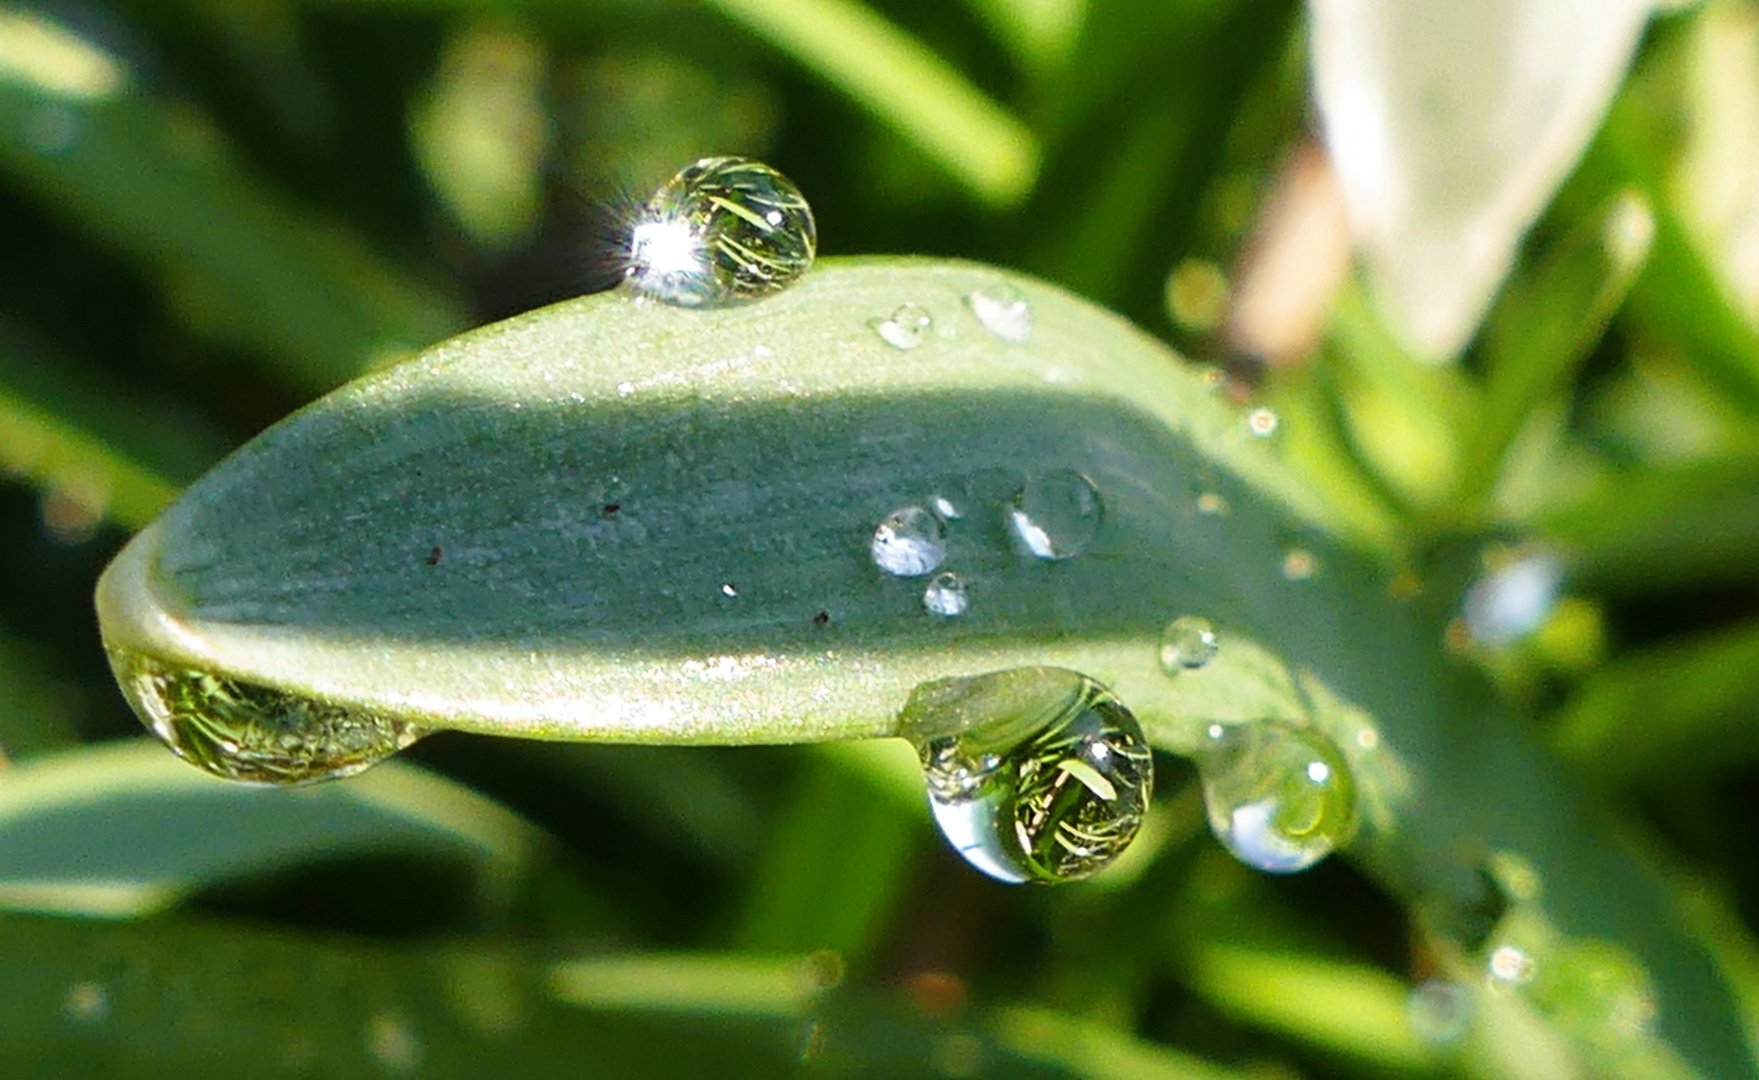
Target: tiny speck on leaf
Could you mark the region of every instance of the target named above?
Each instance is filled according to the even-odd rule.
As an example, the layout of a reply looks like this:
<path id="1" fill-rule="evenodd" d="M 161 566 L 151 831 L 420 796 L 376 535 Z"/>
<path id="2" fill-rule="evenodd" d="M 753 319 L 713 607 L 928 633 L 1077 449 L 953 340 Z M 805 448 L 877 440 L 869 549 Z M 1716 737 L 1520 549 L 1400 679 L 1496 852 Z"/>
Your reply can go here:
<path id="1" fill-rule="evenodd" d="M 830 620 L 830 614 L 826 611 L 819 611 L 813 618 L 813 623 L 820 626 L 828 624 Z"/>
<path id="2" fill-rule="evenodd" d="M 434 546 L 426 555 L 424 560 L 427 566 L 435 566 L 439 564 L 443 556 L 442 549 L 438 546 Z"/>
<path id="3" fill-rule="evenodd" d="M 607 518 L 614 516 L 621 510 L 621 504 L 618 502 L 610 502 L 603 505 L 601 512 L 601 516 Z"/>

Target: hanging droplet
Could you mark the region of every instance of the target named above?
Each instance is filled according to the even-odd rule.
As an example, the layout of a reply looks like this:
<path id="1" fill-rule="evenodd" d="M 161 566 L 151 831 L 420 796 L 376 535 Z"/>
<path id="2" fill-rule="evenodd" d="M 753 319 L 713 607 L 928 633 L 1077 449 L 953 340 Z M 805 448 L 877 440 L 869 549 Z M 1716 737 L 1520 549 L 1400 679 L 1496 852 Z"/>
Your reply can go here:
<path id="1" fill-rule="evenodd" d="M 1248 431 L 1254 436 L 1260 438 L 1269 438 L 1275 434 L 1279 426 L 1279 418 L 1273 410 L 1267 407 L 1259 407 L 1251 410 L 1247 413 L 1246 420 Z"/>
<path id="2" fill-rule="evenodd" d="M 350 776 L 413 744 L 426 732 L 416 726 L 362 709 L 347 709 L 254 684 L 163 663 L 129 650 L 110 650 L 110 660 L 120 686 L 140 718 L 178 756 L 220 778 L 255 783 L 293 785 Z"/>
<path id="3" fill-rule="evenodd" d="M 927 338 L 933 327 L 933 318 L 924 308 L 912 303 L 901 304 L 888 318 L 873 320 L 870 324 L 883 341 L 900 350 L 909 350 L 918 346 Z"/>
<path id="4" fill-rule="evenodd" d="M 1240 860 L 1257 869 L 1275 874 L 1306 870 L 1352 836 L 1356 817 L 1354 781 L 1340 752 L 1326 737 L 1312 730 L 1266 721 L 1234 725 L 1211 724 L 1206 745 L 1199 751 L 1198 764 L 1210 824 L 1217 838 Z"/>
<path id="5" fill-rule="evenodd" d="M 1103 504 L 1097 488 L 1086 476 L 1072 470 L 1057 470 L 1029 481 L 1015 496 L 1007 510 L 1007 523 L 1020 548 L 1025 552 L 1043 559 L 1058 560 L 1070 558 L 1083 552 L 1097 535 L 1103 516 Z"/>
<path id="6" fill-rule="evenodd" d="M 1167 673 L 1176 675 L 1182 671 L 1201 668 L 1216 656 L 1219 649 L 1217 636 L 1210 622 L 1201 616 L 1183 615 L 1169 622 L 1162 632 L 1159 654 L 1161 666 Z"/>
<path id="7" fill-rule="evenodd" d="M 811 267 L 816 252 L 816 229 L 811 210 L 798 189 L 786 177 L 763 163 L 741 157 L 713 157 L 699 160 L 673 176 L 646 203 L 629 233 L 627 281 L 640 293 L 679 306 L 721 306 L 759 298 L 787 287 Z"/>
<path id="8" fill-rule="evenodd" d="M 968 610 L 970 601 L 966 583 L 959 575 L 949 572 L 937 575 L 924 590 L 923 603 L 928 612 L 945 617 L 955 617 L 963 614 Z"/>
<path id="9" fill-rule="evenodd" d="M 975 867 L 1004 882 L 1062 882 L 1089 875 L 1113 861 L 1137 834 L 1152 794 L 1152 755 L 1140 724 L 1108 690 L 1077 672 L 1051 668 L 1027 668 L 919 685 L 902 713 L 902 733 L 916 745 L 925 771 L 932 810 L 945 837 Z"/>
<path id="10" fill-rule="evenodd" d="M 1022 292 L 1011 285 L 999 283 L 981 287 L 970 293 L 966 299 L 974 315 L 985 328 L 1007 341 L 1017 344 L 1024 344 L 1031 335 L 1033 318 L 1030 304 Z"/>
<path id="11" fill-rule="evenodd" d="M 922 507 L 913 505 L 894 510 L 874 531 L 870 545 L 871 560 L 883 571 L 900 577 L 917 577 L 933 572 L 945 559 L 945 529 L 941 519 Z"/>

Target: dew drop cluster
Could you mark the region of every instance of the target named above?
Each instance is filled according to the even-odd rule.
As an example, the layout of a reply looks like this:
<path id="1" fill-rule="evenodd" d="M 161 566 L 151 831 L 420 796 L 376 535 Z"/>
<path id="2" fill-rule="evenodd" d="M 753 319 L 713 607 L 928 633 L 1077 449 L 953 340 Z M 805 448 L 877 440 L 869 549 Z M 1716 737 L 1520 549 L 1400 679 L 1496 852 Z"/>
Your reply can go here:
<path id="1" fill-rule="evenodd" d="M 764 163 L 741 157 L 709 157 L 687 166 L 662 185 L 643 207 L 628 234 L 626 281 L 636 292 L 670 304 L 688 307 L 719 307 L 760 298 L 787 288 L 810 268 L 816 255 L 817 233 L 811 209 L 797 187 L 782 174 Z"/>

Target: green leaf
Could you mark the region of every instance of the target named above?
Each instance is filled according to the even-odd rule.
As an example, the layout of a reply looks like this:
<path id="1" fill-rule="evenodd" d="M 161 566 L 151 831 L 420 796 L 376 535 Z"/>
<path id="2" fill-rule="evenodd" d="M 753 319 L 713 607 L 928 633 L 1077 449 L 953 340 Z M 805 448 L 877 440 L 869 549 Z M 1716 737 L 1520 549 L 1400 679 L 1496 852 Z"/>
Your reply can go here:
<path id="1" fill-rule="evenodd" d="M 1545 915 L 1560 936 L 1618 942 L 1642 958 L 1660 989 L 1659 1033 L 1709 1077 L 1739 1077 L 1749 1069 L 1728 995 L 1701 948 L 1678 932 L 1670 895 L 1615 845 L 1485 683 L 1442 649 L 1455 587 L 1439 575 L 1416 604 L 1394 589 L 1396 532 L 1366 501 L 1333 501 L 1170 352 L 1112 316 L 1044 284 L 981 266 L 916 259 L 829 264 L 777 296 L 742 307 L 685 311 L 613 293 L 569 302 L 467 335 L 334 394 L 268 432 L 207 476 L 129 545 L 99 584 L 99 614 L 111 649 L 422 725 L 541 737 L 660 742 L 789 742 L 892 734 L 912 689 L 925 681 L 1038 664 L 1074 668 L 1113 688 L 1161 748 L 1190 754 L 1211 721 L 1277 719 L 1310 725 L 1336 742 L 1354 775 L 1363 827 L 1350 853 L 1445 937 L 1452 912 L 1480 903 L 1486 860 L 1518 858 L 1543 885 Z M 868 557 L 873 531 L 895 508 L 951 498 L 946 567 L 969 578 L 970 612 L 947 620 L 922 609 L 923 580 L 883 574 Z M 1023 484 L 1068 469 L 1091 479 L 1104 508 L 1097 534 L 1076 558 L 1037 559 L 1010 544 L 1005 520 Z M 1211 619 L 1223 645 L 1207 667 L 1168 678 L 1157 659 L 1161 627 L 1187 612 Z M 1029 341 L 1018 345 L 984 328 L 966 297 L 1003 284 L 1020 289 L 1035 316 Z M 932 314 L 937 332 L 910 351 L 890 347 L 869 325 L 908 300 Z"/>
<path id="2" fill-rule="evenodd" d="M 476 870 L 483 885 L 498 894 L 523 869 L 542 842 L 541 833 L 501 807 L 446 779 L 400 763 L 376 771 L 361 783 L 290 792 L 231 784 L 209 777 L 170 757 L 157 742 L 145 739 L 49 754 L 0 774 L 0 909 L 130 918 L 165 909 L 193 891 L 288 866 L 348 854 L 397 850 L 459 861 Z"/>

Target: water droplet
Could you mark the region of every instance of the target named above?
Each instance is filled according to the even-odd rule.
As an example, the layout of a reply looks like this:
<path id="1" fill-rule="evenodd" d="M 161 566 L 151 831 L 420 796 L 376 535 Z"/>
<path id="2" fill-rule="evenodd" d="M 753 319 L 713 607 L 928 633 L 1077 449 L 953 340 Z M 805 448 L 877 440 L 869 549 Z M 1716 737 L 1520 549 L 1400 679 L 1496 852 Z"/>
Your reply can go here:
<path id="1" fill-rule="evenodd" d="M 1523 985 L 1532 981 L 1537 972 L 1537 962 L 1527 951 L 1513 944 L 1503 944 L 1491 951 L 1487 964 L 1487 973 L 1496 983 L 1512 986 Z"/>
<path id="2" fill-rule="evenodd" d="M 1651 1031 L 1659 1011 L 1655 983 L 1646 966 L 1631 950 L 1615 942 L 1584 937 L 1562 941 L 1531 985 L 1533 999 L 1568 1028 L 1590 1035 L 1610 1035 L 1623 1040 L 1639 1038 Z"/>
<path id="3" fill-rule="evenodd" d="M 1535 553 L 1512 559 L 1484 576 L 1472 585 L 1466 594 L 1463 613 L 1467 631 L 1473 640 L 1492 645 L 1506 645 L 1537 630 L 1555 606 L 1563 580 L 1563 567 L 1556 557 L 1548 553 Z"/>
<path id="4" fill-rule="evenodd" d="M 1407 1003 L 1407 1015 L 1411 1028 L 1418 1038 L 1431 1045 L 1446 1045 L 1457 1041 L 1466 1031 L 1471 1015 L 1471 1000 L 1464 987 L 1447 980 L 1430 979 L 1413 988 Z"/>
<path id="5" fill-rule="evenodd" d="M 1206 516 L 1225 516 L 1231 508 L 1227 499 L 1219 493 L 1211 491 L 1204 491 L 1197 496 L 1196 505 L 1198 512 Z"/>
<path id="6" fill-rule="evenodd" d="M 133 708 L 151 730 L 179 756 L 210 773 L 225 779 L 256 783 L 294 785 L 354 775 L 413 743 L 427 732 L 404 721 L 360 709 L 349 709 L 246 682 L 163 663 L 132 651 L 111 650 L 110 659 L 118 681 Z"/>
<path id="7" fill-rule="evenodd" d="M 105 1020 L 109 1013 L 110 999 L 108 991 L 103 984 L 91 981 L 82 981 L 71 984 L 63 998 L 62 1013 L 70 1021 L 81 1024 L 94 1024 Z"/>
<path id="8" fill-rule="evenodd" d="M 951 617 L 962 615 L 968 610 L 970 601 L 966 583 L 959 575 L 948 572 L 937 575 L 924 590 L 923 602 L 926 609 L 936 615 Z"/>
<path id="9" fill-rule="evenodd" d="M 1097 488 L 1086 476 L 1072 470 L 1057 470 L 1027 482 L 1014 498 L 1007 511 L 1008 525 L 1019 545 L 1025 552 L 1044 559 L 1057 560 L 1073 557 L 1085 550 L 1097 535 L 1103 516 L 1103 504 Z"/>
<path id="10" fill-rule="evenodd" d="M 945 529 L 940 519 L 922 507 L 911 505 L 894 510 L 874 531 L 870 546 L 870 554 L 874 564 L 887 573 L 903 577 L 915 577 L 925 575 L 937 569 L 945 559 Z"/>
<path id="11" fill-rule="evenodd" d="M 720 306 L 758 298 L 785 288 L 811 268 L 816 249 L 816 229 L 811 211 L 798 189 L 786 177 L 763 163 L 740 157 L 710 157 L 695 162 L 669 179 L 644 206 L 629 234 L 627 281 L 640 293 L 679 306 Z"/>
<path id="12" fill-rule="evenodd" d="M 1284 554 L 1281 566 L 1282 575 L 1286 580 L 1294 582 L 1310 580 L 1317 574 L 1320 566 L 1317 556 L 1308 549 L 1299 547 L 1290 547 Z"/>
<path id="13" fill-rule="evenodd" d="M 1268 407 L 1258 407 L 1247 412 L 1246 421 L 1249 432 L 1257 438 L 1268 438 L 1275 434 L 1279 426 L 1280 421 L 1276 413 Z"/>
<path id="14" fill-rule="evenodd" d="M 962 509 L 952 499 L 945 495 L 937 495 L 931 501 L 931 507 L 934 513 L 944 521 L 958 520 L 964 516 Z"/>
<path id="15" fill-rule="evenodd" d="M 975 867 L 1006 882 L 1061 882 L 1083 877 L 1105 867 L 1125 849 L 1138 832 L 1152 792 L 1152 755 L 1139 722 L 1108 690 L 1077 672 L 1050 668 L 1027 668 L 919 685 L 902 714 L 903 732 L 916 746 L 924 767 L 932 810 L 945 837 Z"/>
<path id="16" fill-rule="evenodd" d="M 729 598 L 738 597 L 738 589 L 731 583 L 723 583 L 720 588 L 721 593 Z"/>
<path id="17" fill-rule="evenodd" d="M 1311 730 L 1267 721 L 1235 725 L 1212 725 L 1197 758 L 1208 816 L 1215 835 L 1241 861 L 1264 872 L 1289 873 L 1307 869 L 1350 838 L 1355 824 L 1355 783 L 1339 750 L 1324 736 Z"/>
<path id="18" fill-rule="evenodd" d="M 933 318 L 924 308 L 912 303 L 905 303 L 900 306 L 887 318 L 874 320 L 869 323 L 883 340 L 897 349 L 908 350 L 915 348 L 923 342 L 933 328 Z"/>
<path id="19" fill-rule="evenodd" d="M 1026 342 L 1031 334 L 1033 318 L 1030 305 L 1023 293 L 1012 285 L 999 283 L 981 287 L 970 293 L 966 300 L 977 319 L 988 330 L 1007 341 L 1018 344 Z"/>
<path id="20" fill-rule="evenodd" d="M 1159 654 L 1161 666 L 1169 674 L 1177 674 L 1185 670 L 1201 668 L 1214 658 L 1219 649 L 1218 637 L 1208 619 L 1193 615 L 1183 615 L 1169 622 L 1162 632 Z"/>
<path id="21" fill-rule="evenodd" d="M 635 388 L 632 382 L 624 381 L 617 384 L 616 391 L 620 397 L 630 397 L 634 392 Z"/>

